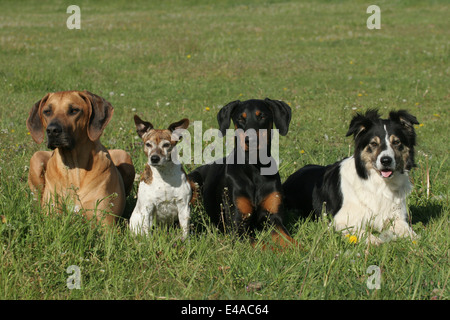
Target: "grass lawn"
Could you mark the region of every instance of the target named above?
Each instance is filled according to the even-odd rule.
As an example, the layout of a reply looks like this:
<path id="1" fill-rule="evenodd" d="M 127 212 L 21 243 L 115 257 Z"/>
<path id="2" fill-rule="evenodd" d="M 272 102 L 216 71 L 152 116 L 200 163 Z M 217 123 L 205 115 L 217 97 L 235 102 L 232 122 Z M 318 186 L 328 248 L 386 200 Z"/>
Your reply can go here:
<path id="1" fill-rule="evenodd" d="M 0 252 L 0 299 L 284 299 L 450 299 L 449 161 L 450 45 L 449 5 L 447 1 L 377 1 L 381 11 L 381 29 L 369 30 L 366 25 L 368 1 L 207 1 L 78 1 L 81 11 L 81 30 L 69 30 L 66 26 L 68 1 L 8 1 L 0 1 Z M 328 221 L 301 221 L 291 218 L 288 223 L 289 231 L 302 247 L 279 252 L 263 251 L 221 233 L 209 224 L 201 206 L 193 209 L 193 233 L 189 241 L 180 242 L 180 229 L 155 230 L 151 237 L 133 237 L 125 227 L 106 232 L 69 212 L 63 215 L 45 216 L 33 201 L 27 183 L 29 160 L 34 152 L 46 148 L 33 142 L 25 124 L 31 106 L 48 92 L 71 89 L 91 91 L 106 98 L 115 108 L 114 116 L 100 140 L 108 147 L 126 149 L 132 156 L 137 172 L 142 172 L 145 161 L 142 144 L 135 132 L 133 117 L 134 113 L 162 128 L 184 117 L 202 122 L 203 131 L 216 126 L 216 115 L 219 108 L 232 100 L 269 97 L 287 102 L 293 111 L 289 134 L 280 138 L 280 173 L 282 180 L 307 163 L 328 164 L 351 154 L 353 141 L 345 136 L 352 114 L 377 107 L 385 118 L 391 109 L 406 109 L 422 123 L 416 127 L 418 138 L 416 157 L 417 167 L 410 174 L 415 186 L 408 200 L 413 230 L 421 237 L 416 241 L 405 239 L 375 247 L 362 242 L 352 243 L 327 227 Z M 67 289 L 68 266 L 77 266 L 81 276 L 81 289 Z M 370 289 L 367 284 L 372 278 L 369 266 L 375 266 L 380 274 L 380 289 Z M 130 214 L 136 202 L 137 182 L 125 208 Z M 269 235 L 263 231 L 259 238 L 266 239 Z M 196 165 L 188 164 L 185 169 L 192 170 Z"/>

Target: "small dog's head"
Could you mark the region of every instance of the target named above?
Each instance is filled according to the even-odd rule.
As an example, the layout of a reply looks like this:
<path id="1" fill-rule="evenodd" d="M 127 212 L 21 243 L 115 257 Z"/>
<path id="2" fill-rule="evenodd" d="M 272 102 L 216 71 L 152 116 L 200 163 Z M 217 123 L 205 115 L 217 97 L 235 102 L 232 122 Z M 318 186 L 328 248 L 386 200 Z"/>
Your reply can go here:
<path id="1" fill-rule="evenodd" d="M 253 99 L 245 101 L 234 101 L 229 103 L 222 108 L 217 115 L 217 118 L 222 135 L 225 136 L 226 131 L 229 127 L 232 119 L 236 129 L 242 129 L 243 133 L 239 134 L 239 143 L 245 151 L 249 151 L 249 145 L 256 145 L 260 150 L 260 144 L 264 143 L 270 146 L 270 131 L 274 125 L 279 129 L 279 133 L 283 136 L 287 134 L 291 117 L 291 108 L 285 102 L 266 98 L 265 100 Z M 256 134 L 249 134 L 252 129 Z M 258 141 L 251 141 L 255 139 Z"/>
<path id="2" fill-rule="evenodd" d="M 49 93 L 36 103 L 32 107 L 26 124 L 34 141 L 40 143 L 44 140 L 44 136 L 47 135 L 47 147 L 51 149 L 61 148 L 62 149 L 72 150 L 77 144 L 81 144 L 87 139 L 93 141 L 98 140 L 113 114 L 114 110 L 110 103 L 101 97 L 86 91 L 65 91 L 63 92 Z"/>
<path id="3" fill-rule="evenodd" d="M 355 161 L 358 174 L 363 178 L 367 178 L 369 169 L 374 169 L 382 178 L 387 179 L 393 178 L 397 172 L 401 174 L 405 171 L 408 171 L 415 166 L 414 159 L 414 147 L 416 143 L 416 134 L 413 125 L 419 123 L 415 117 L 404 110 L 394 111 L 390 112 L 388 119 L 382 119 L 376 110 L 369 110 L 363 115 L 358 113 L 351 121 L 347 136 L 354 135 L 355 143 Z"/>
<path id="4" fill-rule="evenodd" d="M 136 126 L 136 130 L 138 134 L 142 139 L 144 143 L 144 151 L 148 158 L 148 165 L 157 166 L 163 165 L 168 162 L 172 161 L 171 154 L 172 151 L 182 135 L 182 131 L 188 128 L 189 124 L 189 120 L 185 119 L 175 122 L 169 125 L 168 129 L 154 129 L 153 125 L 149 122 L 142 120 L 139 116 L 135 115 L 134 120 Z"/>

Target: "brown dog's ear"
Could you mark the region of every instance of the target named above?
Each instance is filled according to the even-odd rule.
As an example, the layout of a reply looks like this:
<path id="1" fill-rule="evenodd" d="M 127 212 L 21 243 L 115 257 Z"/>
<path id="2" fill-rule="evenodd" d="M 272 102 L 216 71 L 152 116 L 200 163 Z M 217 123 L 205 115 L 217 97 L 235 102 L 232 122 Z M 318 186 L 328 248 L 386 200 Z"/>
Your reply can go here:
<path id="1" fill-rule="evenodd" d="M 280 135 L 285 136 L 288 132 L 289 126 L 291 119 L 291 109 L 288 104 L 282 101 L 276 100 L 272 100 L 267 97 L 264 101 L 268 104 L 273 113 L 274 123 L 276 127 L 279 131 Z"/>
<path id="2" fill-rule="evenodd" d="M 92 141 L 99 139 L 104 129 L 111 119 L 114 112 L 114 109 L 110 103 L 103 98 L 99 96 L 88 91 L 84 91 L 79 94 L 91 107 L 87 132 L 89 139 Z"/>
<path id="3" fill-rule="evenodd" d="M 26 122 L 27 127 L 34 141 L 39 144 L 44 140 L 44 129 L 41 118 L 40 113 L 41 106 L 45 104 L 50 94 L 51 93 L 47 93 L 41 100 L 37 101 L 31 109 L 28 118 Z"/>
<path id="4" fill-rule="evenodd" d="M 139 116 L 135 115 L 134 118 L 135 125 L 136 127 L 136 131 L 141 139 L 146 132 L 152 129 L 153 129 L 153 125 L 149 122 L 142 120 Z"/>

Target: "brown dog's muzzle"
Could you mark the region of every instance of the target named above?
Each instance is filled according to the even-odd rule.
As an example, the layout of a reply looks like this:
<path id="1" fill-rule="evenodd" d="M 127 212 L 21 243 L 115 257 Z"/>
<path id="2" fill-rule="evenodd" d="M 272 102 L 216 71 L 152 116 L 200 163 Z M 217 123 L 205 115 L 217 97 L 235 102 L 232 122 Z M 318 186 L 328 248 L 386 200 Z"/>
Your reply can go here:
<path id="1" fill-rule="evenodd" d="M 57 148 L 67 149 L 70 150 L 74 148 L 75 144 L 74 138 L 69 134 L 67 129 L 64 130 L 63 126 L 61 124 L 58 120 L 52 120 L 46 129 L 47 139 L 47 147 L 53 150 Z"/>

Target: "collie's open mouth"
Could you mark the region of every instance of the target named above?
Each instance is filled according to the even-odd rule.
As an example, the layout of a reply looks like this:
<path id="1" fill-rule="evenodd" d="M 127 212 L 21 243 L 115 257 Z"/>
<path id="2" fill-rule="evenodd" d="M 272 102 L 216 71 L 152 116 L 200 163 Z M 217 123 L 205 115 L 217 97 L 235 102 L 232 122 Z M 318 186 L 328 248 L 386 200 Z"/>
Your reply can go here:
<path id="1" fill-rule="evenodd" d="M 392 176 L 393 175 L 393 171 L 388 169 L 384 169 L 380 171 L 381 176 L 384 178 L 388 178 Z"/>

